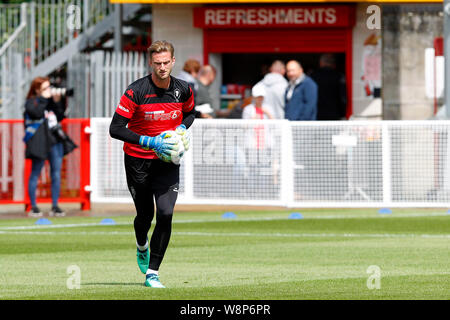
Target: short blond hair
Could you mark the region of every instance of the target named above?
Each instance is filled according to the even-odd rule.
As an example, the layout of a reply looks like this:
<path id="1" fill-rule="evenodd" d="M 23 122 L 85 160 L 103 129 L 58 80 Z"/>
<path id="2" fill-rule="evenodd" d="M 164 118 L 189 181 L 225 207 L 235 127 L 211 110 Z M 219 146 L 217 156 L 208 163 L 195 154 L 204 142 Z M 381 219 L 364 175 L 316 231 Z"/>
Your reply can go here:
<path id="1" fill-rule="evenodd" d="M 174 55 L 174 48 L 172 44 L 164 40 L 159 40 L 153 42 L 148 49 L 149 58 L 151 59 L 153 54 L 156 53 L 166 52 L 170 52 L 173 59 Z"/>

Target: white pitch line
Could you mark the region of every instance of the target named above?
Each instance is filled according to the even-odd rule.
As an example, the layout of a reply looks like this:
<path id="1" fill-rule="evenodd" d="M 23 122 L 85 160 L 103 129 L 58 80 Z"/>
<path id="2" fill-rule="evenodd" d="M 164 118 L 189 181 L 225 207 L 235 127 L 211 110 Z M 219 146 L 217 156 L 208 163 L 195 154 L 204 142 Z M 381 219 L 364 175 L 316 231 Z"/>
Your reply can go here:
<path id="1" fill-rule="evenodd" d="M 173 232 L 172 235 L 191 236 L 203 236 L 214 237 L 218 236 L 233 237 L 265 237 L 263 238 L 271 237 L 294 238 L 302 237 L 303 238 L 314 237 L 325 238 L 329 237 L 336 238 L 416 238 L 427 238 L 450 239 L 450 234 L 363 234 L 345 233 L 341 234 L 333 233 L 254 233 L 218 232 L 214 233 L 210 232 Z M 124 231 L 112 231 L 108 232 L 104 231 L 92 231 L 66 232 L 44 231 L 0 231 L 0 234 L 18 234 L 41 235 L 134 235 L 134 232 Z"/>
<path id="2" fill-rule="evenodd" d="M 207 236 L 239 236 L 248 237 L 246 236 L 255 237 L 343 237 L 347 238 L 360 237 L 390 238 L 394 237 L 407 238 L 411 237 L 436 238 L 446 238 L 450 239 L 450 234 L 435 235 L 429 234 L 352 234 L 344 233 L 346 234 L 324 233 L 300 233 L 296 234 L 284 233 L 219 233 L 197 232 L 175 232 L 175 234 L 180 235 Z"/>
<path id="3" fill-rule="evenodd" d="M 16 234 L 37 235 L 123 235 L 133 235 L 134 233 L 135 232 L 123 231 L 108 231 L 110 232 L 102 231 L 91 231 L 93 232 L 85 231 L 79 231 L 69 232 L 61 231 L 63 232 L 51 231 L 27 231 L 13 230 L 11 231 L 7 230 L 9 231 L 0 231 L 0 234 Z"/>
<path id="4" fill-rule="evenodd" d="M 414 214 L 392 214 L 366 215 L 363 214 L 359 215 L 327 215 L 307 216 L 300 220 L 329 219 L 348 219 L 373 218 L 377 219 L 396 218 L 421 217 L 450 216 L 448 213 L 426 213 L 424 214 L 420 213 Z M 130 223 L 123 223 L 107 224 L 103 225 L 99 223 L 62 224 L 48 225 L 8 226 L 10 227 L 0 227 L 0 230 L 26 230 L 41 229 L 66 228 L 79 227 L 102 226 L 121 226 L 132 225 L 131 221 Z M 282 221 L 280 220 L 291 221 L 288 217 L 265 217 L 239 218 L 227 219 L 222 218 L 214 219 L 203 219 L 173 220 L 173 223 L 187 223 L 230 222 L 262 221 L 273 221 L 275 220 Z"/>
<path id="5" fill-rule="evenodd" d="M 81 227 L 100 226 L 110 226 L 107 224 L 103 225 L 99 223 L 82 223 L 78 224 L 66 224 L 44 225 L 40 225 L 16 226 L 4 227 L 0 227 L 0 230 L 26 230 L 41 229 L 45 229 L 50 228 L 48 229 L 61 228 Z M 114 225 L 129 225 L 132 223 L 117 223 Z"/>

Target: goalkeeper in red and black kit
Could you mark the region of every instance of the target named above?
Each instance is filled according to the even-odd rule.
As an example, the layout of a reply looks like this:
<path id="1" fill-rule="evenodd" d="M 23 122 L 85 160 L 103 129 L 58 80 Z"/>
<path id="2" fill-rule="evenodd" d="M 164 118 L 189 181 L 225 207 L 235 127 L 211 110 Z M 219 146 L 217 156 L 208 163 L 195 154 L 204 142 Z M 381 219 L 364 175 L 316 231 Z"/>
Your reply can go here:
<path id="1" fill-rule="evenodd" d="M 186 150 L 189 148 L 189 134 L 187 130 L 193 122 L 195 117 L 193 91 L 186 82 L 175 78 L 170 75 L 175 61 L 173 45 L 165 41 L 155 41 L 148 49 L 150 65 L 152 69 L 151 74 L 134 82 L 127 88 L 118 105 L 110 126 L 110 133 L 111 137 L 124 141 L 125 165 L 127 184 L 135 205 L 137 214 L 134 221 L 137 250 L 137 261 L 141 272 L 146 274 L 145 286 L 164 288 L 159 279 L 158 271 L 170 239 L 173 212 L 178 193 L 179 177 L 179 166 L 170 162 L 170 157 L 177 145 L 165 131 L 172 130 L 179 134 Z M 149 243 L 148 235 L 154 215 L 154 201 L 156 205 L 156 224 Z"/>

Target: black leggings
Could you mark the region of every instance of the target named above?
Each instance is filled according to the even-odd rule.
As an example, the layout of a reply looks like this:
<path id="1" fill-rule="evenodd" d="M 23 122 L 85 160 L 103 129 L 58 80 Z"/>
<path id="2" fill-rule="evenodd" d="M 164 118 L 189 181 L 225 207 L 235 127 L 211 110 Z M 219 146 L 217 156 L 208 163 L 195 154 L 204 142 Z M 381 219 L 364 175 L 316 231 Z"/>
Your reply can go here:
<path id="1" fill-rule="evenodd" d="M 170 241 L 173 211 L 177 199 L 178 191 L 179 167 L 171 164 L 167 164 L 159 160 L 141 159 L 125 156 L 125 164 L 128 187 L 133 198 L 137 214 L 134 220 L 134 226 L 137 243 L 141 246 L 145 245 L 154 215 L 156 202 L 156 224 L 150 240 L 150 257 L 149 268 L 153 270 L 158 270 Z M 153 182 L 160 180 L 172 185 L 164 187 L 160 184 L 156 184 Z M 158 179 L 163 176 L 165 179 Z"/>

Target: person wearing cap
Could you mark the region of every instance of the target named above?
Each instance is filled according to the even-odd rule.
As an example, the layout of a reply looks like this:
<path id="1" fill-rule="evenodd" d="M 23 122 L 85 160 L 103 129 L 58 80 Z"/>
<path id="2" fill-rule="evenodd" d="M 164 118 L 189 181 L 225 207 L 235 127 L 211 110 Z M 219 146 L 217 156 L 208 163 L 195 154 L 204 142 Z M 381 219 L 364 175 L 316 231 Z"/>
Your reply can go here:
<path id="1" fill-rule="evenodd" d="M 252 190 L 243 190 L 252 193 L 256 192 L 260 194 L 265 194 L 269 190 L 265 187 L 270 184 L 276 184 L 277 174 L 276 168 L 278 164 L 277 161 L 265 161 L 260 159 L 273 159 L 272 152 L 275 152 L 276 147 L 274 141 L 273 129 L 269 124 L 262 121 L 268 119 L 274 119 L 273 115 L 269 112 L 270 106 L 264 101 L 267 94 L 264 84 L 258 83 L 252 89 L 252 96 L 253 100 L 251 104 L 245 106 L 242 116 L 243 119 L 252 119 L 249 123 L 246 142 L 249 160 L 248 166 L 248 170 L 252 173 L 249 177 Z M 268 169 L 271 175 L 264 174 Z"/>
<path id="2" fill-rule="evenodd" d="M 264 99 L 267 94 L 267 92 L 263 84 L 258 83 L 252 88 L 252 92 L 253 102 L 245 107 L 243 111 L 242 118 L 245 119 L 273 119 L 272 115 L 269 111 L 269 106 L 264 103 Z"/>

